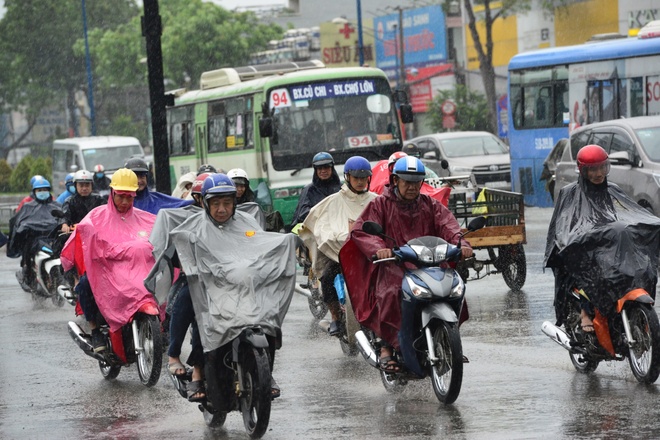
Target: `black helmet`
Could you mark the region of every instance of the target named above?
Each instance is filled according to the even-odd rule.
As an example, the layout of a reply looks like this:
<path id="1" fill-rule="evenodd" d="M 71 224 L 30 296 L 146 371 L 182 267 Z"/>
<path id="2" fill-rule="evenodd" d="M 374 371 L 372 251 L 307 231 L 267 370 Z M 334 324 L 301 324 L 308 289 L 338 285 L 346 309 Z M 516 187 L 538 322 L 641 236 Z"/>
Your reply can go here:
<path id="1" fill-rule="evenodd" d="M 203 173 L 217 173 L 217 169 L 213 166 L 209 164 L 203 164 L 198 168 L 197 173 L 198 176 Z"/>
<path id="2" fill-rule="evenodd" d="M 131 158 L 125 163 L 124 167 L 129 169 L 136 173 L 148 173 L 149 169 L 146 161 L 140 158 Z"/>

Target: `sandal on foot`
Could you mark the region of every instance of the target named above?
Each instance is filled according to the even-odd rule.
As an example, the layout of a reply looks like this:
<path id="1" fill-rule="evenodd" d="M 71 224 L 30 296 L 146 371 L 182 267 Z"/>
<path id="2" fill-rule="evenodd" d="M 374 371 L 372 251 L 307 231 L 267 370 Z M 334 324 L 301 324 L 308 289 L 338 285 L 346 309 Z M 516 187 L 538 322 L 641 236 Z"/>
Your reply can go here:
<path id="1" fill-rule="evenodd" d="M 584 333 L 592 333 L 596 332 L 594 327 L 593 322 L 590 318 L 585 315 L 581 319 L 581 323 L 580 327 Z"/>
<path id="2" fill-rule="evenodd" d="M 271 377 L 271 399 L 274 399 L 281 396 L 281 390 L 274 378 Z"/>
<path id="3" fill-rule="evenodd" d="M 187 370 L 185 366 L 179 361 L 177 361 L 172 363 L 168 363 L 168 369 L 169 373 L 173 376 L 184 376 L 187 374 Z M 184 371 L 179 373 L 176 372 L 180 370 Z"/>
<path id="4" fill-rule="evenodd" d="M 206 400 L 206 396 L 205 392 L 204 381 L 202 380 L 192 381 L 187 383 L 186 387 L 187 393 L 187 397 L 189 402 L 201 402 Z"/>
<path id="5" fill-rule="evenodd" d="M 399 364 L 393 356 L 386 356 L 379 359 L 379 366 L 381 370 L 387 373 L 397 373 L 401 371 Z"/>

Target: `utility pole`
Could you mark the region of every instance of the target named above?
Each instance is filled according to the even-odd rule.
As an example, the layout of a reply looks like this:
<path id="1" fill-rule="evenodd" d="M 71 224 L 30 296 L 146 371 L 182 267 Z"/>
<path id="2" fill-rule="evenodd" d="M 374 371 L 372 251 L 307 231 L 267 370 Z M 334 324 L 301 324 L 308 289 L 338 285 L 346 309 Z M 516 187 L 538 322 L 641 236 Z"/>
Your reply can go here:
<path id="1" fill-rule="evenodd" d="M 88 85 L 88 103 L 90 110 L 91 134 L 92 136 L 96 136 L 96 126 L 95 109 L 93 95 L 93 81 L 91 65 L 91 59 L 89 49 L 87 25 L 86 12 L 86 5 L 85 0 L 81 0 L 82 6 L 82 13 L 83 25 L 85 48 L 86 70 Z"/>
<path id="2" fill-rule="evenodd" d="M 361 0 L 357 0 L 357 14 L 358 36 L 358 43 L 359 65 L 364 66 L 363 34 L 362 25 Z"/>
<path id="3" fill-rule="evenodd" d="M 404 56 L 405 50 L 405 44 L 403 26 L 403 7 L 397 7 L 398 11 L 398 20 L 399 42 L 399 70 L 400 68 L 399 76 L 401 79 L 401 83 L 397 84 L 398 88 L 405 91 L 406 76 L 405 73 L 405 60 Z"/>
<path id="4" fill-rule="evenodd" d="M 146 45 L 149 89 L 151 108 L 151 117 L 156 187 L 160 193 L 171 194 L 171 188 L 169 164 L 169 155 L 166 116 L 166 106 L 171 98 L 165 97 L 161 43 L 162 25 L 159 11 L 158 0 L 143 0 L 144 14 L 142 18 L 142 33 L 146 40 Z"/>

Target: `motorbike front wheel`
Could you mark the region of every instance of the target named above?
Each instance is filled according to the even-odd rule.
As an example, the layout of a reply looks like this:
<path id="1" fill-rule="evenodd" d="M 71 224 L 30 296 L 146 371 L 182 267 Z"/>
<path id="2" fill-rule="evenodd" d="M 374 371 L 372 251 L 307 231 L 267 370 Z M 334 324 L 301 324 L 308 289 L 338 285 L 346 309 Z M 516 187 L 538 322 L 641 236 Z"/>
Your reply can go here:
<path id="1" fill-rule="evenodd" d="M 656 381 L 660 373 L 660 325 L 656 312 L 648 305 L 638 303 L 634 303 L 626 309 L 633 341 L 629 348 L 629 363 L 633 374 L 640 383 L 651 384 Z"/>
<path id="2" fill-rule="evenodd" d="M 52 268 L 50 272 L 50 281 L 51 287 L 50 291 L 51 299 L 54 305 L 58 307 L 62 307 L 65 302 L 64 298 L 57 292 L 57 287 L 65 282 L 64 275 L 62 271 L 62 267 L 59 265 Z"/>
<path id="3" fill-rule="evenodd" d="M 154 315 L 138 315 L 137 320 L 138 339 L 141 349 L 137 354 L 137 366 L 140 379 L 143 385 L 150 387 L 156 384 L 159 379 L 162 367 L 163 345 L 160 329 L 160 323 L 158 317 Z"/>
<path id="4" fill-rule="evenodd" d="M 328 310 L 327 305 L 323 302 L 320 287 L 311 287 L 309 288 L 311 295 L 308 299 L 308 303 L 310 311 L 315 319 L 321 319 L 327 314 Z M 312 281 L 310 278 L 309 282 L 311 286 Z"/>
<path id="5" fill-rule="evenodd" d="M 99 361 L 99 366 L 101 373 L 106 380 L 111 380 L 116 378 L 120 372 L 122 366 L 111 365 L 103 361 Z"/>
<path id="6" fill-rule="evenodd" d="M 239 399 L 240 408 L 247 433 L 252 438 L 261 438 L 267 430 L 271 409 L 271 374 L 268 356 L 265 350 L 246 345 L 242 347 L 240 358 L 241 366 L 243 391 Z"/>
<path id="7" fill-rule="evenodd" d="M 445 404 L 451 404 L 457 399 L 461 389 L 463 372 L 463 364 L 462 345 L 459 331 L 457 323 L 439 322 L 432 331 L 432 336 L 434 347 L 435 355 L 438 360 L 431 368 L 431 379 L 434 391 L 436 396 L 439 401 Z"/>
<path id="8" fill-rule="evenodd" d="M 504 281 L 511 290 L 516 291 L 521 290 L 526 280 L 526 258 L 523 246 L 521 245 L 512 245 L 499 248 L 498 267 L 502 274 Z"/>

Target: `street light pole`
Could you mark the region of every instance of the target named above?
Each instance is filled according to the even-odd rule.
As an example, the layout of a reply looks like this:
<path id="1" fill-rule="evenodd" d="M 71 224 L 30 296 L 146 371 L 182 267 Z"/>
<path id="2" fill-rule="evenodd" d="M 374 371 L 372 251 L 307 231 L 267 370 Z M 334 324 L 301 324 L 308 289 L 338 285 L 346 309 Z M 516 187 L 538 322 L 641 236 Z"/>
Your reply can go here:
<path id="1" fill-rule="evenodd" d="M 357 13 L 358 35 L 358 45 L 359 63 L 360 67 L 364 65 L 364 59 L 363 40 L 362 19 L 361 4 L 361 0 L 357 0 Z"/>
<path id="2" fill-rule="evenodd" d="M 81 0 L 82 4 L 82 13 L 84 37 L 85 46 L 86 68 L 88 87 L 88 104 L 90 108 L 90 112 L 91 132 L 92 136 L 96 136 L 96 130 L 95 109 L 93 95 L 93 80 L 91 66 L 91 61 L 89 49 L 86 14 L 86 5 L 85 0 Z"/>
<path id="3" fill-rule="evenodd" d="M 405 90 L 405 84 L 406 80 L 405 71 L 405 60 L 404 56 L 405 50 L 405 45 L 403 27 L 403 8 L 398 6 L 398 17 L 399 45 L 399 64 L 401 83 L 396 85 L 402 90 Z"/>

